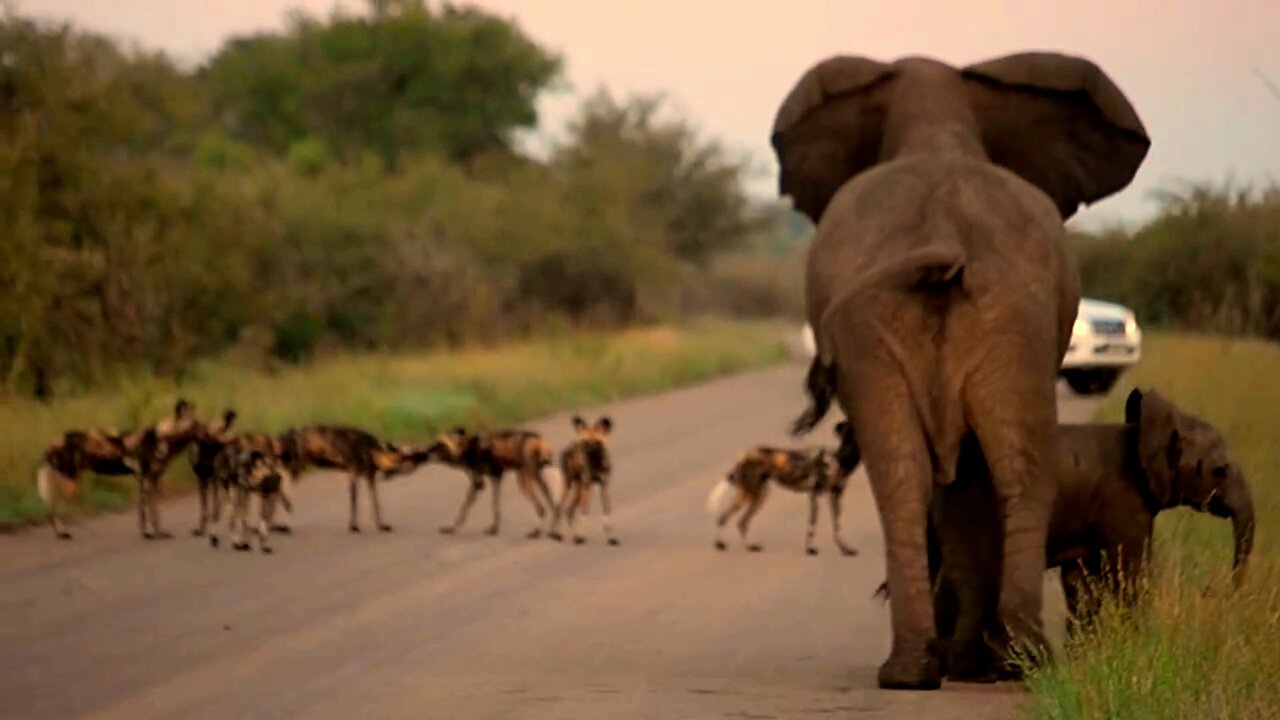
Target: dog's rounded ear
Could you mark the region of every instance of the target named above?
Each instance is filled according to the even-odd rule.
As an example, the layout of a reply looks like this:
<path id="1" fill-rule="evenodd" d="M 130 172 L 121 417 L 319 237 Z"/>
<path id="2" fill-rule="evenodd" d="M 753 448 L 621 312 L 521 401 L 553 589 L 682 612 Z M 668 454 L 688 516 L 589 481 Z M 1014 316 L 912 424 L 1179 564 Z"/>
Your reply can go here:
<path id="1" fill-rule="evenodd" d="M 466 436 L 466 429 L 461 426 L 455 426 L 452 430 L 453 433 L 460 436 Z"/>
<path id="2" fill-rule="evenodd" d="M 586 425 L 584 419 L 579 415 L 575 414 L 571 419 L 571 424 L 573 428 L 577 431 L 581 431 Z"/>
<path id="3" fill-rule="evenodd" d="M 597 426 L 606 434 L 610 433 L 612 428 L 612 422 L 609 416 L 606 415 L 601 417 L 597 422 Z"/>
<path id="4" fill-rule="evenodd" d="M 1139 389 L 1135 387 L 1128 396 L 1125 406 L 1125 417 L 1124 422 L 1127 424 L 1136 424 L 1141 421 L 1142 411 L 1143 392 Z"/>

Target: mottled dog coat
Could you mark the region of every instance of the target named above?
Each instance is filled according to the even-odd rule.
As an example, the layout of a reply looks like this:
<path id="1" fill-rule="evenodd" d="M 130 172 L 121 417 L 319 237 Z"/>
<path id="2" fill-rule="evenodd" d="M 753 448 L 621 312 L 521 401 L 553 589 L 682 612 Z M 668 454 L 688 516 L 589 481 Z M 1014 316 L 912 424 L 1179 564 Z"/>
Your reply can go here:
<path id="1" fill-rule="evenodd" d="M 844 555 L 857 555 L 857 550 L 843 541 L 840 534 L 840 504 L 848 479 L 859 463 L 860 457 L 856 444 L 844 441 L 846 422 L 836 426 L 836 435 L 842 438 L 842 445 L 834 452 L 824 448 L 791 449 L 762 445 L 748 449 L 728 473 L 713 489 L 708 498 L 708 509 L 717 514 L 715 546 L 720 551 L 728 548 L 722 537 L 723 528 L 739 510 L 745 509 L 737 525 L 746 550 L 757 553 L 763 549 L 761 545 L 747 541 L 748 524 L 766 500 L 770 482 L 790 490 L 809 494 L 810 513 L 805 545 L 807 554 L 815 556 L 818 552 L 814 544 L 820 495 L 829 497 L 834 542 Z M 731 492 L 735 493 L 731 503 L 722 510 L 723 498 Z"/>
<path id="2" fill-rule="evenodd" d="M 608 441 L 613 426 L 610 417 L 600 417 L 594 424 L 589 424 L 579 416 L 574 416 L 571 422 L 578 437 L 563 450 L 560 456 L 560 467 L 564 483 L 562 494 L 557 506 L 549 535 L 557 541 L 563 539 L 558 529 L 561 517 L 565 517 L 575 545 L 584 543 L 586 538 L 577 531 L 576 513 L 587 514 L 593 486 L 599 488 L 603 531 L 609 545 L 619 545 L 619 540 L 613 533 L 610 519 L 611 503 L 609 482 L 612 470 Z"/>
<path id="3" fill-rule="evenodd" d="M 194 418 L 194 406 L 186 400 L 178 400 L 172 415 L 163 419 L 153 427 L 128 434 L 106 429 L 71 430 L 54 440 L 45 451 L 37 475 L 37 490 L 43 501 L 49 506 L 51 524 L 58 539 L 69 539 L 72 535 L 66 530 L 60 514 L 60 503 L 76 492 L 80 475 L 86 471 L 102 475 L 132 475 L 137 479 L 139 488 L 138 508 L 140 532 L 145 539 L 168 538 L 171 534 L 161 529 L 157 500 L 160 479 L 172 458 L 184 450 L 189 443 L 203 436 L 207 429 Z"/>
<path id="4" fill-rule="evenodd" d="M 472 433 L 459 426 L 441 435 L 425 453 L 427 457 L 461 469 L 466 473 L 469 481 L 467 493 L 453 523 L 439 528 L 443 534 L 453 534 L 463 525 L 478 494 L 484 489 L 487 477 L 492 491 L 492 523 L 485 533 L 492 535 L 498 534 L 501 517 L 501 480 L 507 470 L 516 472 L 518 487 L 532 505 L 537 517 L 537 524 L 528 534 L 528 538 L 539 538 L 543 532 L 543 523 L 554 506 L 550 491 L 541 472 L 552 462 L 552 454 L 539 434 L 519 429 Z"/>

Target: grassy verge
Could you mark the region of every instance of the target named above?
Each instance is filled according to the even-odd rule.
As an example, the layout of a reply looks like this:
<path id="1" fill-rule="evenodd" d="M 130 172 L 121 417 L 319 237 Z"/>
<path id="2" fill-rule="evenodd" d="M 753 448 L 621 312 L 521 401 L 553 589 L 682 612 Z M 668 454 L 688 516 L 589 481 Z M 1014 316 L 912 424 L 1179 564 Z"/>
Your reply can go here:
<path id="1" fill-rule="evenodd" d="M 716 376 L 778 362 L 788 353 L 776 323 L 703 322 L 677 328 L 659 327 L 608 334 L 578 333 L 497 348 L 422 354 L 348 356 L 272 375 L 246 371 L 224 363 L 203 364 L 181 385 L 152 380 L 128 384 L 116 390 L 70 398 L 45 405 L 30 401 L 0 398 L 0 527 L 21 525 L 45 516 L 45 509 L 34 494 L 33 476 L 44 446 L 65 429 L 90 426 L 129 428 L 149 423 L 169 409 L 178 394 L 194 400 L 201 418 L 211 419 L 226 406 L 238 410 L 243 428 L 273 431 L 307 423 L 331 422 L 355 425 L 390 439 L 419 440 L 455 424 L 489 427 L 519 422 L 552 412 L 685 385 Z M 111 509 L 129 505 L 133 488 L 128 478 L 88 478 L 78 503 L 82 509 Z M 188 486 L 191 477 L 184 461 L 177 461 L 166 478 L 168 488 Z"/>
<path id="2" fill-rule="evenodd" d="M 1103 409 L 1103 420 L 1122 418 L 1123 401 L 1132 385 L 1156 387 L 1186 409 L 1215 424 L 1227 439 L 1250 482 L 1256 506 L 1258 528 L 1255 551 L 1245 587 L 1233 593 L 1228 579 L 1231 551 L 1229 523 L 1185 509 L 1164 512 L 1157 518 L 1155 571 L 1146 586 L 1146 602 L 1134 621 L 1125 622 L 1111 607 L 1094 631 L 1069 647 L 1057 664 L 1030 677 L 1030 716 L 1056 719 L 1101 718 L 1187 719 L 1280 717 L 1280 654 L 1276 642 L 1280 610 L 1280 536 L 1274 531 L 1280 512 L 1280 345 L 1255 341 L 1156 334 L 1145 340 L 1144 359 Z"/>

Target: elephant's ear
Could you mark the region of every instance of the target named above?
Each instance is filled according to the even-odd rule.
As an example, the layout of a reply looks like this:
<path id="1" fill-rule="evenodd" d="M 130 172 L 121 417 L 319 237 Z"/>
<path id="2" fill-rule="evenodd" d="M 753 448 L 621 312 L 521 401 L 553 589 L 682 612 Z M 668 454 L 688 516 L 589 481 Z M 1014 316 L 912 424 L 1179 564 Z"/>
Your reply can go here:
<path id="1" fill-rule="evenodd" d="M 771 141 L 780 166 L 779 193 L 792 198 L 794 206 L 816 223 L 837 190 L 852 177 L 876 162 L 879 155 L 885 110 L 882 89 L 896 71 L 891 65 L 856 56 L 833 56 L 810 68 L 786 97 L 775 118 Z"/>
<path id="2" fill-rule="evenodd" d="M 1064 220 L 1072 216 L 1082 202 L 1088 204 L 1111 195 L 1129 184 L 1147 154 L 1151 142 L 1141 121 L 1125 95 L 1099 67 L 1085 59 L 1056 53 L 1036 52 L 1015 54 L 968 66 L 961 71 L 967 83 L 973 109 L 981 128 L 983 142 L 992 161 L 1009 169 L 1050 195 Z"/>
<path id="3" fill-rule="evenodd" d="M 1181 413 L 1172 403 L 1154 391 L 1148 391 L 1141 396 L 1138 423 L 1138 456 L 1151 492 L 1162 507 L 1168 507 L 1173 497 L 1177 467 L 1180 461 L 1183 436 Z"/>

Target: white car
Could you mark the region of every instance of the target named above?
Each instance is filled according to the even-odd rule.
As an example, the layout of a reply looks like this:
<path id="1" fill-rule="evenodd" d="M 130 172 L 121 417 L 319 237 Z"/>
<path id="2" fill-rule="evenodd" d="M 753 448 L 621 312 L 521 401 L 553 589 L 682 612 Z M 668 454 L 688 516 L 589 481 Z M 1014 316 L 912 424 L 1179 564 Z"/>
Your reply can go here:
<path id="1" fill-rule="evenodd" d="M 1138 363 L 1141 359 L 1142 333 L 1133 311 L 1121 305 L 1082 297 L 1069 347 L 1059 372 L 1075 392 L 1082 394 L 1097 394 L 1109 392 L 1124 371 Z"/>
<path id="2" fill-rule="evenodd" d="M 1096 394 L 1109 392 L 1124 370 L 1140 362 L 1142 333 L 1133 311 L 1121 305 L 1088 298 L 1081 298 L 1069 348 L 1059 372 L 1075 392 L 1082 394 Z M 802 343 L 810 358 L 816 355 L 816 346 L 812 329 L 806 321 L 802 329 Z"/>

